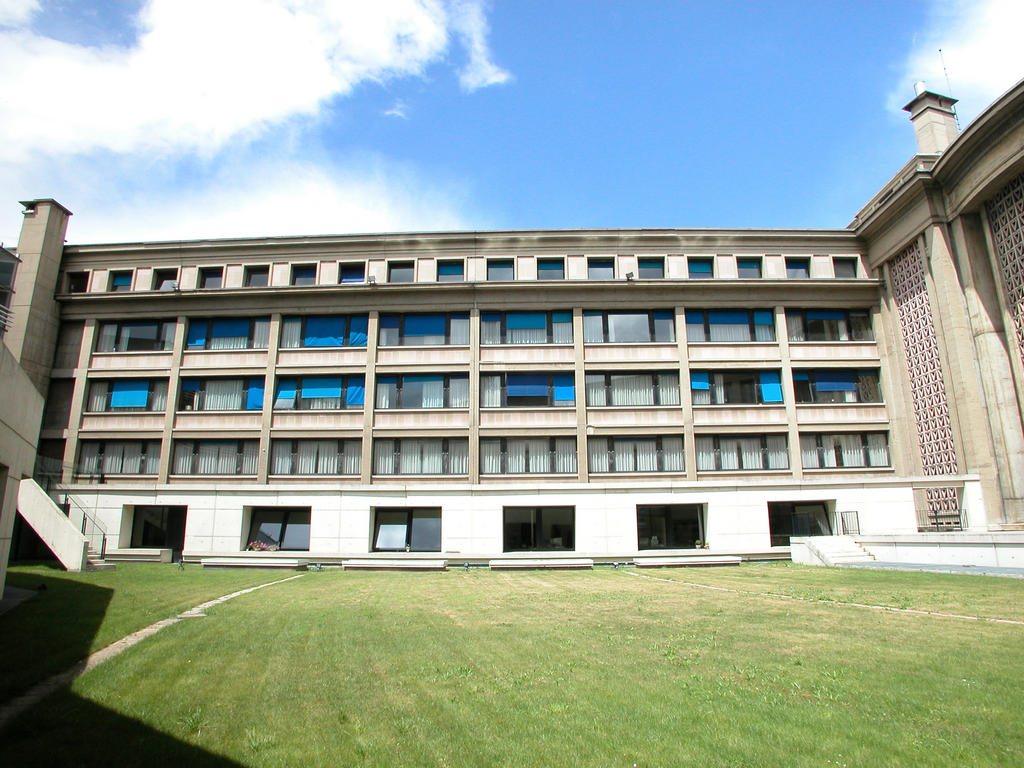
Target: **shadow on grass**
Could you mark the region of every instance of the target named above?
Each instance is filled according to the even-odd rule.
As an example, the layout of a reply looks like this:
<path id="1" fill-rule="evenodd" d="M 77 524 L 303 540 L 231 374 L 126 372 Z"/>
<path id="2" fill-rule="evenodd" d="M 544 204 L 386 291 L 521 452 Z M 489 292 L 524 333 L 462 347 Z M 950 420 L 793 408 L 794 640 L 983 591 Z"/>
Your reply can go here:
<path id="1" fill-rule="evenodd" d="M 159 766 L 168 765 L 230 768 L 240 764 L 212 754 L 140 722 L 86 700 L 64 687 L 29 708 L 0 731 L 0 763 L 21 766 Z M 89 655 L 94 637 L 100 627 L 114 591 L 62 577 L 61 567 L 47 565 L 45 572 L 9 573 L 7 583 L 22 588 L 38 590 L 36 595 L 0 617 L 0 707 L 51 676 L 71 668 Z"/>

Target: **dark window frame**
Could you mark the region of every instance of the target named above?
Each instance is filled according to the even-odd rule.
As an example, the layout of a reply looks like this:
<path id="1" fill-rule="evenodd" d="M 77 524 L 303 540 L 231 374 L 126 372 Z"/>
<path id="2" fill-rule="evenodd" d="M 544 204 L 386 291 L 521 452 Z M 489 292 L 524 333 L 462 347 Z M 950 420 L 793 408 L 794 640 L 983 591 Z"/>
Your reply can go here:
<path id="1" fill-rule="evenodd" d="M 155 352 L 165 352 L 173 349 L 176 326 L 176 320 L 133 320 L 129 321 L 101 321 L 97 326 L 95 349 L 97 353 Z M 130 336 L 126 339 L 124 333 L 127 328 L 134 326 L 148 325 L 152 324 L 155 328 L 156 333 L 152 345 L 132 349 L 128 347 L 132 340 Z M 114 349 L 101 349 L 100 345 L 104 338 L 103 328 L 115 325 L 117 329 L 114 338 Z"/>
<path id="2" fill-rule="evenodd" d="M 179 270 L 175 267 L 159 268 L 153 270 L 152 277 L 152 290 L 161 292 L 177 290 L 179 286 Z"/>
<path id="3" fill-rule="evenodd" d="M 700 454 L 697 444 L 698 440 L 712 438 L 713 442 L 713 452 L 716 465 L 714 469 L 703 469 L 698 467 L 697 472 L 750 472 L 765 471 L 782 472 L 791 470 L 790 463 L 788 434 L 776 432 L 768 433 L 755 433 L 719 434 L 710 435 L 698 433 L 695 437 L 695 459 L 699 458 Z M 721 439 L 750 439 L 756 437 L 760 439 L 760 447 L 761 467 L 749 467 L 743 466 L 743 456 L 738 454 L 738 467 L 723 469 L 721 458 L 722 453 L 721 444 Z M 785 455 L 786 467 L 770 467 L 768 441 L 768 437 L 782 437 L 786 445 Z"/>
<path id="4" fill-rule="evenodd" d="M 634 371 L 593 371 L 585 373 L 584 380 L 586 403 L 587 408 L 625 408 L 648 407 L 681 407 L 681 396 L 680 379 L 678 370 L 660 371 L 636 370 Z M 652 376 L 652 387 L 654 403 L 646 406 L 624 405 L 611 405 L 612 395 L 612 376 L 648 375 Z M 604 379 L 601 385 L 605 393 L 605 405 L 596 405 L 591 403 L 589 397 L 591 384 L 589 378 L 600 376 Z M 662 383 L 662 376 L 676 375 L 676 402 L 663 403 L 662 389 L 672 387 Z"/>
<path id="5" fill-rule="evenodd" d="M 468 312 L 406 313 L 397 313 L 389 312 L 380 314 L 378 325 L 378 346 L 387 347 L 418 346 L 469 346 L 468 324 L 470 321 Z M 428 344 L 408 343 L 407 339 L 423 338 L 419 336 L 410 336 L 406 334 L 405 326 L 410 318 L 426 316 L 443 315 L 445 319 L 445 333 L 443 342 L 433 342 Z M 384 328 L 382 322 L 385 317 L 399 317 L 397 344 L 384 344 L 381 337 Z M 467 324 L 467 339 L 465 343 L 456 344 L 452 342 L 452 320 L 465 320 Z"/>
<path id="6" fill-rule="evenodd" d="M 400 471 L 401 467 L 401 461 L 402 445 L 405 440 L 415 440 L 420 438 L 404 437 L 387 438 L 383 437 L 374 437 L 371 456 L 373 461 L 372 476 L 389 476 L 439 477 L 446 475 L 461 477 L 469 473 L 468 459 L 466 472 L 460 473 L 452 472 L 451 467 L 452 452 L 451 447 L 454 440 L 466 443 L 468 457 L 468 438 L 456 437 L 450 437 L 432 438 L 441 440 L 441 469 L 437 472 L 404 473 Z M 392 444 L 391 454 L 396 472 L 376 473 L 376 466 L 378 453 L 377 446 L 388 441 Z"/>
<path id="7" fill-rule="evenodd" d="M 564 280 L 566 276 L 565 269 L 565 258 L 557 257 L 559 258 L 538 258 L 536 262 L 537 264 L 537 280 Z M 557 264 L 560 273 L 557 277 L 541 276 L 541 265 Z"/>
<path id="8" fill-rule="evenodd" d="M 407 260 L 389 261 L 387 265 L 387 275 L 389 284 L 407 284 L 415 282 L 415 261 Z M 407 271 L 409 279 L 405 279 Z"/>
<path id="9" fill-rule="evenodd" d="M 249 534 L 247 538 L 247 549 L 260 550 L 265 548 L 256 546 L 259 533 L 258 526 L 269 522 L 274 525 L 274 521 L 262 521 L 258 523 L 258 515 L 273 513 L 277 513 L 281 515 L 279 534 L 276 543 L 267 545 L 265 549 L 272 551 L 309 551 L 309 544 L 311 531 L 312 511 L 310 507 L 253 507 L 250 511 Z M 288 536 L 288 528 L 291 524 L 296 527 L 305 527 L 305 546 L 282 546 Z"/>
<path id="10" fill-rule="evenodd" d="M 743 388 L 749 386 L 751 394 L 750 399 L 729 399 L 728 395 L 729 381 L 725 382 L 725 391 L 726 399 L 722 402 L 714 402 L 714 383 L 710 388 L 712 403 L 693 403 L 695 407 L 714 406 L 728 406 L 761 405 L 780 407 L 784 405 L 784 400 L 777 401 L 764 399 L 760 374 L 768 372 L 777 373 L 779 380 L 779 386 L 781 391 L 782 373 L 780 369 L 773 368 L 757 369 L 708 369 L 694 368 L 690 370 L 691 380 L 691 393 L 693 389 L 693 373 L 707 373 L 710 377 L 718 375 L 735 379 L 742 377 L 749 377 L 749 382 L 737 381 L 732 382 L 733 386 Z"/>
<path id="11" fill-rule="evenodd" d="M 436 276 L 437 282 L 465 282 L 465 261 L 462 259 L 439 259 L 436 264 L 437 271 Z M 449 267 L 458 266 L 459 269 L 457 273 L 446 274 L 442 274 L 442 266 Z"/>
<path id="12" fill-rule="evenodd" d="M 687 342 L 701 344 L 705 343 L 714 344 L 747 343 L 767 343 L 776 344 L 778 340 L 777 335 L 775 314 L 773 309 L 754 308 L 721 308 L 709 309 L 687 308 L 684 313 L 684 321 L 687 331 Z M 744 340 L 733 341 L 711 340 L 711 330 L 710 313 L 715 311 L 748 312 L 748 338 Z M 690 314 L 698 312 L 702 313 L 703 340 L 689 339 L 689 330 L 691 326 L 695 326 L 699 324 L 689 322 Z M 759 325 L 755 322 L 755 314 L 759 312 L 769 312 L 772 317 L 772 324 Z M 756 340 L 756 331 L 757 327 L 771 328 L 771 339 L 765 340 Z"/>
<path id="13" fill-rule="evenodd" d="M 443 515 L 441 507 L 374 507 L 373 512 L 374 523 L 370 549 L 375 552 L 440 552 L 442 548 Z M 380 539 L 380 529 L 382 524 L 381 515 L 391 515 L 400 516 L 404 513 L 406 518 L 404 544 L 400 547 L 381 547 L 378 543 Z M 437 546 L 427 548 L 413 545 L 414 523 L 417 518 L 422 519 L 437 519 Z M 388 526 L 395 523 L 383 523 Z"/>
<path id="14" fill-rule="evenodd" d="M 577 475 L 579 466 L 578 443 L 575 436 L 564 435 L 533 438 L 523 437 L 480 437 L 480 444 L 487 442 L 499 442 L 500 470 L 496 472 L 485 472 L 483 466 L 483 452 L 479 451 L 480 471 L 481 476 L 494 477 L 508 475 L 518 476 L 523 475 L 549 475 L 570 476 Z M 547 457 L 548 469 L 544 471 L 534 472 L 529 469 L 531 455 L 527 452 L 526 459 L 526 469 L 521 472 L 511 472 L 508 468 L 508 441 L 518 439 L 547 439 L 548 447 L 545 453 Z M 570 440 L 574 443 L 576 462 L 576 469 L 563 472 L 555 470 L 557 450 L 557 440 Z"/>
<path id="15" fill-rule="evenodd" d="M 555 391 L 555 376 L 574 375 L 573 371 L 516 371 L 514 372 L 485 372 L 480 374 L 482 380 L 485 376 L 492 377 L 500 377 L 501 404 L 497 406 L 480 406 L 481 410 L 488 408 L 574 408 L 576 403 L 575 380 L 573 378 L 573 388 L 574 396 L 572 404 L 564 403 L 556 404 Z M 547 392 L 544 398 L 544 402 L 529 403 L 509 402 L 508 389 L 508 375 L 547 376 Z M 528 396 L 513 396 L 517 398 Z"/>
<path id="16" fill-rule="evenodd" d="M 155 396 L 154 385 L 161 382 L 168 386 L 168 380 L 164 378 L 151 379 L 147 378 L 142 380 L 148 383 L 147 394 L 147 402 L 145 407 L 112 407 L 111 402 L 113 391 L 109 385 L 127 379 L 90 379 L 83 408 L 83 413 L 132 413 L 165 412 L 168 400 L 168 392 L 164 393 L 165 404 L 163 409 L 153 409 L 153 401 Z M 89 409 L 93 396 L 92 388 L 99 384 L 107 384 L 108 388 L 104 396 L 104 407 L 98 411 Z"/>
<path id="17" fill-rule="evenodd" d="M 257 316 L 248 318 L 234 317 L 229 318 L 219 317 L 203 317 L 189 318 L 186 328 L 184 352 L 205 350 L 224 351 L 235 351 L 257 349 L 267 349 L 267 347 L 254 347 L 256 323 L 263 321 L 269 324 L 270 316 Z M 239 320 L 248 319 L 249 327 L 246 346 L 239 348 L 217 348 L 211 346 L 213 339 L 213 323 L 224 319 Z M 192 334 L 192 325 L 205 322 L 204 341 L 203 345 L 190 345 L 188 341 Z"/>
<path id="18" fill-rule="evenodd" d="M 507 282 L 515 280 L 515 259 L 507 258 L 493 258 L 486 261 L 486 277 L 487 281 L 498 282 Z M 492 269 L 496 274 L 500 269 L 501 274 L 497 276 L 492 274 Z M 503 276 L 507 272 L 509 276 Z"/>
<path id="19" fill-rule="evenodd" d="M 665 279 L 665 261 L 664 257 L 637 257 L 637 279 Z M 651 275 L 652 269 L 655 273 Z"/>
<path id="20" fill-rule="evenodd" d="M 354 374 L 314 374 L 298 376 L 286 375 L 278 376 L 275 383 L 273 410 L 278 411 L 306 411 L 361 410 L 365 409 L 365 373 Z M 312 401 L 326 398 L 303 397 L 302 382 L 306 379 L 322 379 L 324 378 L 337 378 L 341 380 L 340 391 L 338 398 L 339 404 L 333 408 L 311 408 Z M 280 405 L 282 384 L 285 382 L 295 382 L 295 395 L 292 406 Z M 348 404 L 349 389 L 355 382 L 358 378 L 360 388 L 363 389 L 363 404 Z"/>
<path id="21" fill-rule="evenodd" d="M 362 442 L 361 438 L 329 438 L 275 438 L 271 439 L 270 460 L 268 467 L 268 475 L 272 477 L 359 477 L 361 470 L 361 458 Z M 337 463 L 339 468 L 344 468 L 345 464 L 344 457 L 349 455 L 348 450 L 349 446 L 354 444 L 354 455 L 360 457 L 360 468 L 353 472 L 342 472 L 328 473 L 324 472 L 302 473 L 295 471 L 296 461 L 299 454 L 298 449 L 298 443 L 310 441 L 319 443 L 328 440 L 333 441 L 336 446 Z M 277 454 L 276 446 L 288 444 L 289 466 L 290 472 L 277 472 L 275 465 Z"/>
<path id="22" fill-rule="evenodd" d="M 134 270 L 111 270 L 108 274 L 108 292 L 130 292 L 132 289 L 132 285 L 134 274 Z"/>
<path id="23" fill-rule="evenodd" d="M 531 551 L 575 551 L 575 534 L 576 512 L 575 506 L 515 506 L 509 505 L 502 508 L 502 544 L 504 552 Z M 563 523 L 550 524 L 552 531 L 543 531 L 545 512 L 550 516 L 563 516 L 568 512 L 569 517 L 566 532 L 570 541 L 565 544 L 566 535 L 560 537 L 563 541 L 559 547 L 551 544 L 557 538 L 552 535 L 555 524 L 561 527 Z M 528 537 L 514 536 L 513 541 L 529 538 L 530 546 L 511 546 L 509 531 L 511 525 L 529 525 L 530 533 Z M 509 522 L 508 517 L 510 511 L 530 514 L 531 519 L 529 523 Z M 542 530 L 542 535 L 538 536 L 538 529 Z"/>
<path id="24" fill-rule="evenodd" d="M 810 279 L 811 275 L 811 259 L 808 257 L 786 257 L 785 262 L 787 279 L 798 280 Z"/>
<path id="25" fill-rule="evenodd" d="M 199 269 L 197 285 L 198 289 L 203 290 L 217 290 L 223 288 L 224 267 L 201 267 Z M 216 285 L 208 284 L 215 281 Z"/>
<path id="26" fill-rule="evenodd" d="M 792 371 L 795 401 L 797 405 L 820 404 L 836 405 L 851 404 L 879 404 L 884 403 L 881 386 L 881 371 L 877 368 L 867 369 L 827 368 L 823 369 L 797 368 Z M 819 388 L 818 376 L 825 373 L 850 373 L 854 381 L 854 388 L 841 390 L 830 389 L 824 390 Z M 831 395 L 824 395 L 825 392 L 852 392 L 856 392 L 856 398 L 852 400 L 837 400 Z M 873 385 L 868 385 L 863 381 L 863 377 L 873 377 Z M 866 399 L 872 397 L 872 388 L 877 399 Z M 808 376 L 805 380 L 802 375 Z"/>
<path id="27" fill-rule="evenodd" d="M 292 286 L 301 287 L 315 286 L 317 283 L 317 263 L 304 263 L 302 264 L 292 264 L 290 268 L 290 280 L 289 284 Z"/>
<path id="28" fill-rule="evenodd" d="M 859 310 L 845 309 L 829 310 L 835 312 L 842 312 L 846 315 L 841 319 L 846 323 L 849 339 L 839 339 L 838 324 L 834 336 L 827 332 L 827 326 L 823 325 L 820 333 L 810 333 L 812 322 L 825 322 L 825 320 L 809 319 L 807 314 L 817 312 L 812 309 L 787 309 L 785 313 L 787 324 L 787 335 L 791 343 L 812 343 L 833 342 L 854 343 L 875 341 L 871 313 L 869 309 Z M 799 318 L 800 329 L 804 338 L 795 338 L 793 332 L 790 328 L 790 317 Z M 867 335 L 859 336 L 855 333 L 854 317 L 865 320 L 862 327 L 867 331 Z"/>
<path id="29" fill-rule="evenodd" d="M 845 469 L 869 469 L 892 468 L 892 462 L 891 449 L 888 432 L 881 430 L 874 430 L 866 432 L 800 432 L 801 456 L 803 460 L 803 437 L 814 437 L 816 443 L 815 448 L 815 455 L 818 461 L 816 465 L 812 466 L 803 465 L 803 469 L 822 469 L 826 470 Z M 837 445 L 826 446 L 823 438 L 841 435 L 857 435 L 861 442 L 861 454 L 864 463 L 852 465 L 842 463 L 844 459 L 841 447 Z M 868 439 L 869 435 L 885 435 L 887 460 L 885 464 L 871 464 L 871 456 Z M 823 461 L 823 457 L 826 452 L 831 452 L 836 461 L 835 465 L 829 466 Z"/>
<path id="30" fill-rule="evenodd" d="M 616 259 L 613 257 L 589 257 L 587 260 L 587 280 L 615 280 Z M 610 274 L 599 274 L 610 270 Z"/>
<path id="31" fill-rule="evenodd" d="M 481 337 L 483 328 L 484 315 L 500 314 L 500 342 L 485 342 L 481 339 L 481 346 L 494 346 L 510 344 L 518 347 L 535 343 L 571 345 L 573 341 L 554 341 L 554 315 L 558 314 L 562 315 L 569 314 L 570 338 L 573 334 L 572 310 L 539 310 L 535 313 L 527 312 L 529 314 L 546 314 L 546 340 L 542 342 L 509 342 L 508 314 L 523 311 L 517 310 L 509 310 L 507 311 L 485 311 L 480 313 Z M 489 320 L 485 322 L 494 322 Z"/>
<path id="32" fill-rule="evenodd" d="M 675 323 L 675 310 L 628 311 L 624 310 L 600 311 L 602 323 L 602 341 L 591 341 L 586 339 L 586 318 L 596 316 L 592 310 L 584 310 L 584 344 L 608 343 L 619 344 L 670 344 L 676 342 Z M 609 318 L 614 315 L 642 315 L 647 313 L 649 340 L 611 341 L 609 337 Z M 671 338 L 659 338 L 657 320 L 670 320 Z M 668 312 L 672 314 L 672 318 L 659 318 L 655 316 L 662 312 Z"/>
<path id="33" fill-rule="evenodd" d="M 608 459 L 608 470 L 596 470 L 591 465 L 590 472 L 596 474 L 640 474 L 667 473 L 678 474 L 685 473 L 686 455 L 686 440 L 684 434 L 660 434 L 656 435 L 599 435 L 587 437 L 588 461 L 591 451 L 591 443 L 600 440 L 604 440 Z M 628 441 L 632 442 L 645 441 L 654 441 L 657 468 L 652 470 L 630 469 L 616 469 L 616 458 L 617 452 L 615 446 L 616 441 Z M 682 469 L 665 469 L 665 457 L 664 438 L 680 439 L 682 447 Z"/>
<path id="34" fill-rule="evenodd" d="M 636 508 L 637 512 L 637 530 L 638 550 L 692 549 L 700 542 L 705 541 L 706 521 L 706 510 L 704 504 L 638 504 Z M 683 534 L 683 538 L 679 538 L 679 528 L 682 523 L 684 528 L 696 528 L 696 535 Z M 693 516 L 695 525 L 687 525 L 680 519 L 684 516 Z M 664 532 L 664 542 L 652 531 L 656 528 Z M 660 526 L 655 524 L 655 520 L 663 521 Z"/>
<path id="35" fill-rule="evenodd" d="M 200 476 L 226 476 L 253 477 L 258 474 L 259 460 L 259 438 L 226 439 L 202 438 L 178 438 L 173 441 L 171 460 L 171 476 L 195 475 Z M 235 444 L 235 471 L 230 473 L 200 473 L 198 469 L 200 444 Z M 177 467 L 178 447 L 184 445 L 191 445 L 189 456 L 189 468 L 183 472 L 175 471 Z M 245 447 L 248 443 L 256 445 L 255 456 L 255 467 L 253 473 L 244 473 Z"/>
<path id="36" fill-rule="evenodd" d="M 468 388 L 469 373 L 454 373 L 432 374 L 443 377 L 443 406 L 405 405 L 403 394 L 405 388 L 406 378 L 425 374 L 402 374 L 384 373 L 377 374 L 374 390 L 374 408 L 378 410 L 432 410 L 449 409 L 464 410 L 469 407 L 468 398 L 465 406 L 451 406 L 451 380 L 455 378 L 467 380 L 467 394 Z M 379 392 L 383 379 L 395 378 L 396 405 L 379 406 Z"/>
<path id="37" fill-rule="evenodd" d="M 251 288 L 265 288 L 270 286 L 270 269 L 269 265 L 254 265 L 252 266 L 246 266 L 243 273 L 244 281 L 244 287 Z M 258 278 L 263 278 L 262 284 L 259 283 Z M 254 278 L 258 279 L 254 284 Z"/>

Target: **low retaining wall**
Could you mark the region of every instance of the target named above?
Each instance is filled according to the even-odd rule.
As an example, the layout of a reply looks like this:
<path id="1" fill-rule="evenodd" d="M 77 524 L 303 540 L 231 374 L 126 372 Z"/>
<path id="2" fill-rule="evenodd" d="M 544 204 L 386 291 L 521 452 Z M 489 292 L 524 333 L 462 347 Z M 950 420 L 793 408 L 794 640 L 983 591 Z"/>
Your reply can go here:
<path id="1" fill-rule="evenodd" d="M 1011 567 L 1024 567 L 1024 533 L 951 533 L 922 533 L 915 535 L 868 536 L 854 537 L 857 542 L 878 560 L 886 562 Z"/>

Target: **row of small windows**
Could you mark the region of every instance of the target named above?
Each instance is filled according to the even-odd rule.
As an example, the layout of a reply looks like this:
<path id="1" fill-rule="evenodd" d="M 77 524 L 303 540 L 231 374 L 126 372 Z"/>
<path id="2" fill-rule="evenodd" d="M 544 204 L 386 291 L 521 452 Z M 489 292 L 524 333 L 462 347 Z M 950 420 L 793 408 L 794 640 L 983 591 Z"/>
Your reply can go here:
<path id="1" fill-rule="evenodd" d="M 667 276 L 664 257 L 637 257 L 633 270 L 618 264 L 614 257 L 591 257 L 586 259 L 586 277 L 590 280 L 639 279 L 643 280 L 662 279 Z M 149 286 L 135 285 L 136 290 L 171 291 L 180 288 L 179 268 L 158 268 L 153 270 Z M 516 258 L 503 258 L 486 259 L 486 280 L 503 282 L 517 280 Z M 290 264 L 287 275 L 288 286 L 314 286 L 318 284 L 318 263 Z M 563 280 L 567 277 L 565 259 L 560 257 L 536 258 L 536 280 Z M 686 276 L 690 279 L 712 279 L 716 277 L 716 257 L 686 256 Z M 466 275 L 464 259 L 437 259 L 436 264 L 436 282 L 464 282 Z M 416 282 L 416 262 L 411 260 L 390 260 L 387 264 L 387 282 L 397 284 Z M 196 273 L 196 287 L 206 291 L 224 288 L 224 266 L 199 267 Z M 763 261 L 760 256 L 740 256 L 735 259 L 737 279 L 760 279 L 764 276 Z M 362 262 L 339 262 L 337 284 L 359 284 L 367 282 L 366 265 Z M 241 287 L 260 288 L 270 286 L 270 265 L 257 265 L 244 267 Z M 832 274 L 823 276 L 839 279 L 852 279 L 858 277 L 858 257 L 832 257 Z M 135 270 L 109 270 L 105 289 L 110 292 L 132 291 Z M 784 262 L 786 279 L 807 279 L 811 277 L 811 259 L 807 257 L 785 257 Z M 66 283 L 68 293 L 88 292 L 90 272 L 82 271 L 68 273 Z"/>
<path id="2" fill-rule="evenodd" d="M 573 407 L 576 402 L 575 376 L 573 372 L 483 373 L 480 377 L 480 404 L 481 408 L 528 407 Z M 589 407 L 680 406 L 679 374 L 672 371 L 587 373 L 585 377 L 586 403 Z M 378 375 L 374 407 L 381 409 L 469 408 L 469 374 Z M 760 370 L 690 371 L 691 400 L 694 405 L 767 405 L 784 403 L 779 369 Z M 365 402 L 365 378 L 362 374 L 279 377 L 273 404 L 274 410 L 330 410 L 363 409 Z M 792 372 L 796 403 L 877 403 L 882 401 L 878 369 L 799 369 Z M 264 378 L 198 378 L 184 377 L 181 381 L 177 411 L 261 411 L 264 406 Z M 121 379 L 91 381 L 86 406 L 86 412 L 165 411 L 167 403 L 167 381 L 160 379 Z"/>
<path id="3" fill-rule="evenodd" d="M 558 474 L 573 475 L 579 472 L 575 437 L 535 437 L 479 438 L 479 470 L 482 475 Z M 587 456 L 591 473 L 685 473 L 684 438 L 680 435 L 641 436 L 590 437 L 587 442 Z M 373 475 L 468 475 L 469 466 L 469 439 L 454 438 L 378 438 L 373 441 Z M 744 434 L 736 435 L 696 435 L 695 456 L 697 471 L 762 471 L 789 469 L 788 441 L 785 434 Z M 361 471 L 361 440 L 329 438 L 325 439 L 272 439 L 269 475 L 325 475 L 358 476 Z M 857 468 L 885 468 L 891 466 L 886 432 L 850 433 L 800 433 L 800 456 L 804 469 Z M 256 475 L 259 461 L 259 440 L 174 440 L 170 471 L 172 475 Z M 157 475 L 161 448 L 160 440 L 81 441 L 77 470 L 82 475 Z"/>
<path id="4" fill-rule="evenodd" d="M 480 340 L 483 345 L 518 344 L 571 344 L 573 340 L 572 314 L 568 311 L 543 311 L 535 312 L 482 312 L 480 318 Z M 633 311 L 585 311 L 583 315 L 584 343 L 670 343 L 675 341 L 675 316 L 673 310 Z M 774 342 L 776 338 L 773 310 L 687 309 L 685 313 L 687 342 Z M 469 345 L 469 313 L 397 314 L 380 314 L 378 342 L 382 346 Z M 367 343 L 368 315 L 328 315 L 320 316 L 285 317 L 281 322 L 281 348 L 365 347 Z M 185 344 L 186 350 L 264 349 L 268 347 L 270 322 L 268 317 L 249 318 L 196 318 L 189 321 Z M 789 341 L 871 341 L 873 337 L 869 312 L 854 310 L 786 310 Z M 98 352 L 165 351 L 173 348 L 175 320 L 156 320 L 152 321 L 106 321 L 99 324 L 96 347 Z"/>

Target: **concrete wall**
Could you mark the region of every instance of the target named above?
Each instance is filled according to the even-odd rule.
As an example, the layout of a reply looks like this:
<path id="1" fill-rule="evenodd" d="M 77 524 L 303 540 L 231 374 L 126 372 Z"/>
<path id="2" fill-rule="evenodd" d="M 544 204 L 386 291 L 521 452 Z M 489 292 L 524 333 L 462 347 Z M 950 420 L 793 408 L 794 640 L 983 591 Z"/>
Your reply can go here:
<path id="1" fill-rule="evenodd" d="M 1024 533 L 923 533 L 912 536 L 866 536 L 856 537 L 858 543 L 878 560 L 890 562 L 1012 567 L 1024 568 Z"/>

